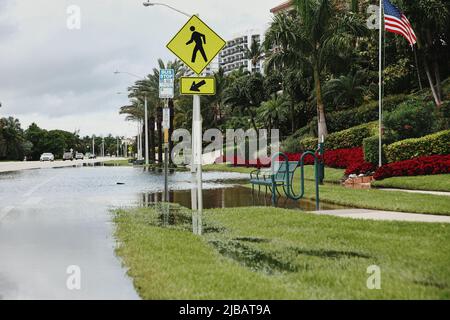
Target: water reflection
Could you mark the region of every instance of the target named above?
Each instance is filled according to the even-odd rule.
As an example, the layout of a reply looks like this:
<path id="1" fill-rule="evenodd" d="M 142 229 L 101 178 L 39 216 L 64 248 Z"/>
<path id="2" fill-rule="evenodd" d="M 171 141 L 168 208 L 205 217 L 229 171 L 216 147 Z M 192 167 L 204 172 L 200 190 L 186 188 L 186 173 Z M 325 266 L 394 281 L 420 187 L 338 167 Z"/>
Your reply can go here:
<path id="1" fill-rule="evenodd" d="M 242 207 L 255 206 L 272 206 L 270 194 L 254 192 L 249 188 L 241 186 L 234 186 L 234 187 L 215 189 L 203 190 L 203 205 L 205 209 Z M 303 199 L 297 202 L 284 197 L 280 197 L 277 207 L 283 208 L 296 209 L 306 211 L 315 211 L 315 202 L 310 200 Z M 178 204 L 184 207 L 190 208 L 194 210 L 191 205 L 192 201 L 192 197 L 191 190 L 182 190 L 178 191 L 173 191 L 169 192 L 169 202 Z M 140 205 L 146 206 L 164 201 L 163 193 L 143 193 L 141 197 Z M 342 209 L 343 207 L 337 205 L 321 203 L 320 210 L 327 210 Z"/>

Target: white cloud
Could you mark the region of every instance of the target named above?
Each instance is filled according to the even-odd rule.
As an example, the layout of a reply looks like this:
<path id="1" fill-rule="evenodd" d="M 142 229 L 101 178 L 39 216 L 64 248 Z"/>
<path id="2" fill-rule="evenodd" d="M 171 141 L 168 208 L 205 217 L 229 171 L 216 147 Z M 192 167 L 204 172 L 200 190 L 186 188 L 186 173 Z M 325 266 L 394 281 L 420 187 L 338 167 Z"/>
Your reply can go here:
<path id="1" fill-rule="evenodd" d="M 79 127 L 82 134 L 105 133 L 134 135 L 135 127 L 124 122 L 123 117 L 118 115 L 118 108 L 127 102 L 124 98 L 115 93 L 124 90 L 135 80 L 125 75 L 114 76 L 113 71 L 118 69 L 146 76 L 155 66 L 158 58 L 165 60 L 175 59 L 164 46 L 183 24 L 186 18 L 163 7 L 142 7 L 142 0 L 50 0 L 26 1 L 0 0 L 0 100 L 4 106 L 0 109 L 0 116 L 12 115 L 20 118 L 25 125 L 35 120 L 41 127 L 65 129 L 71 131 Z M 237 32 L 251 28 L 261 28 L 270 21 L 270 8 L 278 4 L 281 0 L 222 1 L 202 0 L 191 1 L 167 0 L 166 3 L 190 13 L 197 13 L 225 39 Z M 66 10 L 69 5 L 78 5 L 81 9 L 81 30 L 69 30 L 66 25 L 67 15 Z"/>

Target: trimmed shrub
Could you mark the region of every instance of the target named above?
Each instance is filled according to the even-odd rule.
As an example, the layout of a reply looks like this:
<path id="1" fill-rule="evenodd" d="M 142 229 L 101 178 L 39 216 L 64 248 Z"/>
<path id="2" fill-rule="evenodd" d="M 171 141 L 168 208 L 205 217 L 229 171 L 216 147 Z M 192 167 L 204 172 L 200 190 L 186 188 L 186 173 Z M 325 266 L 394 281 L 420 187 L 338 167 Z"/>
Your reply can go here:
<path id="1" fill-rule="evenodd" d="M 357 108 L 346 110 L 326 113 L 327 125 L 329 132 L 336 132 L 344 130 L 366 123 L 378 120 L 378 101 L 371 101 Z M 304 138 L 317 135 L 317 119 L 315 116 L 308 125 L 301 128 L 283 142 L 283 149 L 288 152 L 302 152 L 297 142 Z M 400 94 L 398 95 L 392 95 L 383 99 L 383 111 L 388 112 L 394 110 L 398 105 L 408 99 L 408 95 Z"/>
<path id="2" fill-rule="evenodd" d="M 313 137 L 307 137 L 309 138 L 305 138 L 300 141 L 301 151 L 311 150 L 315 151 L 318 147 L 318 139 Z"/>
<path id="3" fill-rule="evenodd" d="M 410 159 L 422 156 L 441 155 L 450 154 L 450 129 L 420 138 L 403 140 L 389 145 L 385 148 L 386 157 L 388 162 L 396 162 Z"/>
<path id="4" fill-rule="evenodd" d="M 392 163 L 385 165 L 381 167 L 375 172 L 374 179 L 379 180 L 397 176 L 409 176 L 428 175 L 443 174 L 450 173 L 450 155 L 433 155 L 435 156 L 419 157 L 414 159 Z"/>
<path id="5" fill-rule="evenodd" d="M 374 164 L 378 164 L 379 162 L 379 136 L 371 136 L 373 137 L 366 138 L 363 140 L 363 144 L 364 156 L 365 161 Z M 384 146 L 382 149 L 382 159 L 383 163 L 386 163 L 386 158 L 384 150 Z"/>
<path id="6" fill-rule="evenodd" d="M 429 134 L 433 132 L 433 128 L 436 122 L 436 117 L 434 105 L 431 103 L 425 103 L 422 101 L 416 99 L 412 100 L 409 100 L 401 104 L 394 110 L 386 114 L 384 118 L 384 123 L 386 130 L 386 135 L 391 139 L 395 141 L 412 138 L 417 138 Z"/>
<path id="7" fill-rule="evenodd" d="M 346 149 L 350 148 L 361 147 L 364 139 L 373 136 L 376 132 L 378 126 L 376 122 L 366 124 L 362 125 L 345 130 L 331 134 L 326 138 L 325 145 L 326 149 L 332 149 L 330 150 L 341 149 Z"/>

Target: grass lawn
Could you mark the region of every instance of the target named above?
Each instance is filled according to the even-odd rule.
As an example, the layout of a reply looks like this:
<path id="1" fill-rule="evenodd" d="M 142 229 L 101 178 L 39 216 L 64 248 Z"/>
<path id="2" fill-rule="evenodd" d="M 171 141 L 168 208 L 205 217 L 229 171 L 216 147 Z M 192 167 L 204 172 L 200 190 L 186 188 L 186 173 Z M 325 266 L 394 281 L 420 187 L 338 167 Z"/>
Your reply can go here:
<path id="1" fill-rule="evenodd" d="M 129 163 L 127 158 L 124 160 L 113 160 L 105 161 L 104 163 L 105 165 L 116 166 L 129 166 L 133 165 Z"/>
<path id="2" fill-rule="evenodd" d="M 440 175 L 419 176 L 403 177 L 395 177 L 386 179 L 379 181 L 375 181 L 371 184 L 375 187 L 384 188 L 394 188 L 403 189 L 418 190 L 439 191 L 450 192 L 450 174 L 444 174 Z"/>
<path id="3" fill-rule="evenodd" d="M 450 299 L 450 225 L 442 224 L 366 221 L 314 215 L 292 210 L 256 207 L 231 209 L 207 210 L 204 215 L 204 236 L 192 235 L 191 212 L 186 209 L 173 210 L 168 221 L 177 221 L 178 225 L 162 227 L 163 216 L 157 210 L 149 208 L 115 210 L 116 235 L 119 244 L 117 251 L 127 268 L 141 297 L 145 299 Z M 367 268 L 375 264 L 381 268 L 381 290 L 369 290 L 366 285 L 368 277 Z"/>

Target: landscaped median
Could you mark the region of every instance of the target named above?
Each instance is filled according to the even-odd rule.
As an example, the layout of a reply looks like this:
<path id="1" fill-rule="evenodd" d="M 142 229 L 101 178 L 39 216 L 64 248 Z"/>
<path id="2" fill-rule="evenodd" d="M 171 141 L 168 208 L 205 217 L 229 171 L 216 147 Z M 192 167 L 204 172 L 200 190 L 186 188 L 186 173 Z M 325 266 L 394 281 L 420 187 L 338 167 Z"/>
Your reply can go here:
<path id="1" fill-rule="evenodd" d="M 115 211 L 116 235 L 119 245 L 117 252 L 124 262 L 141 297 L 145 299 L 450 299 L 450 273 L 448 257 L 450 250 L 450 224 L 444 224 L 365 221 L 309 214 L 298 211 L 273 208 L 246 208 L 206 210 L 203 219 L 205 233 L 201 236 L 192 235 L 191 210 L 172 206 L 171 213 L 165 220 L 162 211 L 156 208 L 122 209 Z M 378 266 L 381 272 L 381 290 L 369 290 L 366 281 L 372 274 L 367 272 L 370 266 Z M 177 222 L 165 227 L 163 221 Z"/>
<path id="2" fill-rule="evenodd" d="M 325 169 L 325 184 L 320 187 L 320 201 L 340 205 L 352 208 L 359 208 L 401 212 L 431 214 L 440 215 L 450 215 L 450 202 L 449 197 L 436 195 L 422 194 L 414 194 L 398 191 L 387 191 L 376 189 L 365 189 L 363 190 L 346 188 L 338 184 L 344 173 L 344 170 L 328 168 Z M 305 166 L 305 199 L 315 199 L 314 188 L 314 175 L 312 166 Z M 228 166 L 224 164 L 207 166 L 207 169 L 211 171 L 237 171 L 243 173 L 248 173 L 255 169 Z M 300 170 L 297 170 L 293 182 L 295 192 L 299 194 L 300 188 Z M 431 176 L 438 181 L 440 179 L 446 179 L 448 175 L 438 176 Z M 252 185 L 245 185 L 250 188 Z"/>

